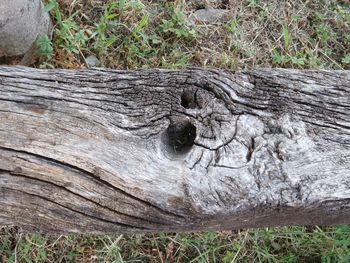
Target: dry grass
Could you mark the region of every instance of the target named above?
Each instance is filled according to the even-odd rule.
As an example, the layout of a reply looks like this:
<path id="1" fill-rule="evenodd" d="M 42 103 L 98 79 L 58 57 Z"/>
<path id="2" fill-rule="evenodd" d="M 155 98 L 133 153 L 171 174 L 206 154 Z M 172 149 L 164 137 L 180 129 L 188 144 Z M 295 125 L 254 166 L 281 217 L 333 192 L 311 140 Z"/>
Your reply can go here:
<path id="1" fill-rule="evenodd" d="M 52 58 L 43 60 L 41 66 L 72 68 L 86 67 L 85 58 L 92 54 L 98 57 L 104 67 L 126 69 L 157 67 L 168 68 L 182 68 L 188 66 L 200 66 L 235 69 L 258 67 L 275 67 L 345 69 L 350 68 L 350 15 L 349 6 L 344 1 L 314 0 L 279 1 L 275 0 L 266 1 L 262 0 L 231 1 L 230 5 L 225 5 L 230 13 L 230 19 L 225 23 L 205 25 L 188 26 L 187 18 L 199 6 L 185 1 L 143 1 L 139 0 L 123 1 L 103 1 L 93 0 L 89 1 L 79 0 L 75 1 L 61 0 L 59 2 L 64 21 L 55 25 Z"/>
<path id="2" fill-rule="evenodd" d="M 16 257 L 19 262 L 157 262 L 228 262 L 324 262 L 341 262 L 346 263 L 350 261 L 350 226 L 339 226 L 322 228 L 316 227 L 289 227 L 242 230 L 233 232 L 210 232 L 186 234 L 129 235 L 109 236 L 58 236 L 54 237 L 36 234 L 32 235 L 21 234 L 15 229 L 4 230 L 0 239 L 0 252 L 3 262 L 13 262 Z"/>

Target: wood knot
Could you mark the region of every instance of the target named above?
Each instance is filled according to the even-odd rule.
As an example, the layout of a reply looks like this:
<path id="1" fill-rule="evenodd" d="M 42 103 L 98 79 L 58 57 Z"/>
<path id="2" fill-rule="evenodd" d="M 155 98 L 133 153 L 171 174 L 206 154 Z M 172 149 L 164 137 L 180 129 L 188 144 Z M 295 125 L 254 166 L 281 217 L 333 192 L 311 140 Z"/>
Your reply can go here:
<path id="1" fill-rule="evenodd" d="M 187 119 L 182 119 L 172 120 L 166 131 L 163 136 L 163 143 L 165 144 L 167 152 L 173 155 L 181 155 L 185 154 L 190 151 L 190 150 L 194 144 L 195 139 L 197 134 L 197 130 L 195 126 L 191 123 L 189 119 L 185 118 Z"/>
<path id="2" fill-rule="evenodd" d="M 189 90 L 184 90 L 181 96 L 181 106 L 186 109 L 190 109 L 201 108 L 200 102 L 199 102 L 197 94 L 197 92 L 198 90 L 187 89 Z"/>

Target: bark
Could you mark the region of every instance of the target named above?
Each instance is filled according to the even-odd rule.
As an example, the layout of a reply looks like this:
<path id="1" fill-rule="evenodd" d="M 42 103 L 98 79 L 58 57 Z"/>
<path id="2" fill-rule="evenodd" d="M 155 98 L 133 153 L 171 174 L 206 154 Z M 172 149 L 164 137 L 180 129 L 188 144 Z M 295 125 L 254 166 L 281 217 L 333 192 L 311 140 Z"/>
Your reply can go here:
<path id="1" fill-rule="evenodd" d="M 16 225 L 27 231 L 38 231 L 60 233 L 113 233 L 215 230 L 269 226 L 350 223 L 350 71 L 310 71 L 271 69 L 237 72 L 196 69 L 181 71 L 156 70 L 138 71 L 88 70 L 79 71 L 57 70 L 42 70 L 18 67 L 0 67 L 0 225 Z"/>
<path id="2" fill-rule="evenodd" d="M 34 62 L 38 55 L 36 51 L 36 41 L 39 36 L 48 34 L 50 23 L 49 15 L 43 10 L 43 6 L 40 0 L 0 0 L 0 63 L 17 61 L 23 65 L 28 65 Z"/>

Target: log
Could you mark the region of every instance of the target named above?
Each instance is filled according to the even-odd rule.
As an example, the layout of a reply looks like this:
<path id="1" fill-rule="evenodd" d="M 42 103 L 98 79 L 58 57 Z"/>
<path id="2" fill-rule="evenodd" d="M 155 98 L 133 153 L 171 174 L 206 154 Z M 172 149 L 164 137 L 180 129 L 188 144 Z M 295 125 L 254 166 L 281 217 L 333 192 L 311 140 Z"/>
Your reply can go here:
<path id="1" fill-rule="evenodd" d="M 75 71 L 63 70 L 45 70 L 2 66 L 0 70 L 0 225 L 21 227 L 25 231 L 39 231 L 51 233 L 130 233 L 215 230 L 225 230 L 241 228 L 292 225 L 326 225 L 350 222 L 350 71 L 308 71 L 288 69 L 265 69 L 237 72 L 193 68 L 182 71 L 163 70 L 117 71 L 100 69 Z"/>

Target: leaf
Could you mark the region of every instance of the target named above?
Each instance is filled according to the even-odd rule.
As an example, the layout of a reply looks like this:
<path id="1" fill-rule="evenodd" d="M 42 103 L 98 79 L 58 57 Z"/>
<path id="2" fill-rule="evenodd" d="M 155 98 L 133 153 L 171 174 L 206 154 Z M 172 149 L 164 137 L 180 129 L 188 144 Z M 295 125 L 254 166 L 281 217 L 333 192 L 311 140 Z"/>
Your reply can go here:
<path id="1" fill-rule="evenodd" d="M 143 17 L 143 18 L 132 31 L 133 36 L 137 39 L 139 40 L 139 36 L 137 35 L 142 29 L 148 25 L 148 22 L 149 16 L 147 13 L 147 15 Z"/>
<path id="2" fill-rule="evenodd" d="M 110 20 L 116 17 L 118 15 L 116 14 L 109 14 L 109 15 L 105 17 L 107 18 L 105 19 Z"/>
<path id="3" fill-rule="evenodd" d="M 304 65 L 305 63 L 305 59 L 302 57 L 297 58 L 299 57 L 291 57 L 291 60 L 293 64 L 300 65 Z"/>
<path id="4" fill-rule="evenodd" d="M 43 36 L 39 36 L 37 40 L 37 44 L 40 54 L 49 57 L 47 58 L 52 58 L 53 54 L 53 49 L 51 40 L 49 39 L 47 35 L 41 35 Z"/>
<path id="5" fill-rule="evenodd" d="M 51 0 L 49 3 L 44 6 L 44 10 L 45 12 L 49 12 L 54 9 L 57 5 L 57 4 L 56 0 Z"/>
<path id="6" fill-rule="evenodd" d="M 350 53 L 345 56 L 344 57 L 342 60 L 343 63 L 346 64 L 350 64 Z"/>
<path id="7" fill-rule="evenodd" d="M 284 40 L 285 48 L 288 49 L 290 42 L 290 37 L 289 30 L 287 25 L 283 25 L 283 30 Z"/>

